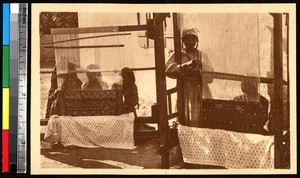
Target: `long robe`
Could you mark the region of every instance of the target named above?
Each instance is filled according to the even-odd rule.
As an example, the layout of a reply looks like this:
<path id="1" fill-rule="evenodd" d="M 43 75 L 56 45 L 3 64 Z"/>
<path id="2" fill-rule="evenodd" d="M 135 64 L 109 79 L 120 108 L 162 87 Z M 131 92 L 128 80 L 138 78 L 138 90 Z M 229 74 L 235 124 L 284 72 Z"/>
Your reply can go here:
<path id="1" fill-rule="evenodd" d="M 199 127 L 201 122 L 200 118 L 201 110 L 201 94 L 203 98 L 212 98 L 212 94 L 208 85 L 208 84 L 213 82 L 213 79 L 202 75 L 203 79 L 198 76 L 185 76 L 183 81 L 184 89 L 184 103 L 185 113 L 184 124 L 190 126 L 195 127 Z M 175 78 L 180 77 L 182 70 L 179 64 L 175 63 L 175 57 L 176 56 L 172 55 L 166 64 L 166 70 L 167 76 L 171 78 Z M 198 50 L 198 55 L 194 56 L 194 60 L 202 61 L 202 71 L 213 71 L 213 69 L 208 58 L 207 54 L 203 52 Z M 182 64 L 192 60 L 191 55 L 187 54 L 186 52 L 182 52 Z M 202 92 L 201 90 L 202 87 Z"/>

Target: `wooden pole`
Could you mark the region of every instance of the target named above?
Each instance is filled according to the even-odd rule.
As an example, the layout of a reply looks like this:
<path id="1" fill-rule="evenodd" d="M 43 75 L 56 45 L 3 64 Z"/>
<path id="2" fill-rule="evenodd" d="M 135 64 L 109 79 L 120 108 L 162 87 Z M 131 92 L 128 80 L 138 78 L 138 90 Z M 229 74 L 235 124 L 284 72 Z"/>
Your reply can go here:
<path id="1" fill-rule="evenodd" d="M 137 22 L 139 26 L 140 24 L 140 13 L 137 13 Z"/>
<path id="2" fill-rule="evenodd" d="M 155 23 L 154 24 L 154 30 L 155 35 L 154 42 L 155 54 L 156 82 L 157 102 L 159 106 L 159 116 L 160 130 L 161 142 L 162 164 L 162 168 L 167 169 L 169 168 L 169 145 L 168 141 L 169 129 L 167 117 L 167 111 L 166 90 L 166 86 L 165 65 L 164 42 L 164 40 L 163 21 L 159 21 Z M 159 13 L 154 13 L 154 19 L 160 15 Z"/>
<path id="3" fill-rule="evenodd" d="M 180 21 L 177 13 L 173 13 L 173 25 L 174 43 L 175 57 L 175 61 L 177 64 L 181 64 L 182 63 L 181 54 L 181 42 L 180 25 Z M 181 77 L 177 78 L 177 86 L 178 90 L 177 97 L 177 108 L 179 115 L 178 119 L 180 124 L 187 124 L 185 123 L 184 122 L 184 101 L 183 82 L 181 79 Z"/>
<path id="4" fill-rule="evenodd" d="M 286 18 L 287 34 L 287 47 L 286 51 L 287 55 L 287 91 L 288 109 L 287 107 L 288 111 L 287 109 L 288 115 L 288 119 L 290 122 L 290 77 L 289 73 L 290 75 L 289 70 L 289 13 L 286 14 Z"/>
<path id="5" fill-rule="evenodd" d="M 286 17 L 287 35 L 287 47 L 286 51 L 287 55 L 287 112 L 288 128 L 289 134 L 290 132 L 290 83 L 289 66 L 289 13 L 286 13 Z M 286 160 L 287 164 L 286 162 L 287 167 L 285 168 L 290 168 L 290 133 L 289 136 L 286 141 L 287 147 L 288 152 L 287 150 Z"/>
<path id="6" fill-rule="evenodd" d="M 120 36 L 131 35 L 131 33 L 119 33 L 117 34 L 109 34 L 103 35 L 91 36 L 79 38 L 75 38 L 71 39 L 58 41 L 45 43 L 39 45 L 42 45 L 40 46 L 51 44 L 61 43 L 73 41 L 77 41 L 81 40 L 90 39 L 96 38 L 109 37 Z"/>
<path id="7" fill-rule="evenodd" d="M 121 47 L 125 47 L 125 45 L 123 44 L 118 44 L 116 45 L 93 45 L 77 46 L 44 46 L 44 48 L 51 49 L 75 49 L 90 48 L 112 48 Z"/>
<path id="8" fill-rule="evenodd" d="M 274 110 L 273 119 L 274 125 L 275 147 L 275 163 L 274 167 L 277 168 L 283 168 L 283 161 L 282 157 L 283 157 L 282 151 L 283 139 L 282 141 L 283 135 L 282 125 L 283 123 L 283 77 L 282 44 L 282 14 L 278 13 L 274 13 L 276 14 L 272 14 L 272 15 L 274 19 Z"/>
<path id="9" fill-rule="evenodd" d="M 143 31 L 147 30 L 147 25 L 129 25 L 127 26 L 111 26 L 95 27 L 91 27 L 73 28 L 57 28 L 51 29 L 51 31 L 52 35 L 65 34 L 75 34 L 94 33 L 98 33 L 113 32 L 117 32 L 136 31 Z"/>
<path id="10" fill-rule="evenodd" d="M 149 38 L 147 34 L 146 37 L 146 47 L 149 48 Z M 150 18 L 149 19 L 150 14 L 146 13 L 146 23 L 148 23 L 148 21 Z"/>

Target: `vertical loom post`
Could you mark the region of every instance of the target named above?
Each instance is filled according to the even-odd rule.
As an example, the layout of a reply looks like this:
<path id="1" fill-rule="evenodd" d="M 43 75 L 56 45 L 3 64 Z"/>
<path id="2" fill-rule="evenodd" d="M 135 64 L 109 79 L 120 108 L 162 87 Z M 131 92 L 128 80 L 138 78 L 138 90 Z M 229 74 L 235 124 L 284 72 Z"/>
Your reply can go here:
<path id="1" fill-rule="evenodd" d="M 282 156 L 283 133 L 282 129 L 283 119 L 283 80 L 282 47 L 282 14 L 278 13 L 274 13 L 276 14 L 272 14 L 274 19 L 274 116 L 274 121 L 275 147 L 275 163 L 274 167 L 277 168 L 282 168 L 283 162 Z"/>
<path id="2" fill-rule="evenodd" d="M 159 106 L 159 113 L 160 133 L 161 141 L 162 163 L 162 168 L 166 168 L 165 169 L 169 168 L 169 147 L 168 138 L 169 130 L 167 116 L 167 111 L 166 90 L 166 86 L 165 65 L 164 42 L 164 40 L 163 21 L 161 19 L 160 21 L 154 22 L 154 31 L 155 39 L 154 37 L 155 58 L 156 86 L 157 98 L 157 102 Z M 160 15 L 159 13 L 153 13 L 154 19 Z"/>
<path id="3" fill-rule="evenodd" d="M 137 22 L 139 26 L 140 24 L 140 13 L 137 13 Z"/>
<path id="4" fill-rule="evenodd" d="M 287 55 L 287 102 L 287 119 L 289 124 L 288 125 L 288 131 L 290 131 L 290 83 L 289 66 L 289 13 L 286 13 L 286 23 L 285 23 L 287 27 L 287 47 L 286 51 Z M 286 144 L 288 152 L 287 153 L 285 162 L 287 162 L 286 165 L 287 165 L 286 168 L 290 168 L 290 137 L 288 137 L 286 141 L 285 139 L 287 146 Z"/>
<path id="5" fill-rule="evenodd" d="M 177 64 L 181 64 L 182 63 L 181 56 L 181 44 L 180 25 L 180 20 L 177 13 L 173 13 L 173 25 L 174 41 L 175 57 L 175 61 Z M 183 82 L 180 77 L 177 80 L 177 107 L 179 115 L 179 123 L 182 124 L 187 124 L 185 123 L 184 122 L 184 103 L 183 97 L 184 99 L 183 90 Z"/>

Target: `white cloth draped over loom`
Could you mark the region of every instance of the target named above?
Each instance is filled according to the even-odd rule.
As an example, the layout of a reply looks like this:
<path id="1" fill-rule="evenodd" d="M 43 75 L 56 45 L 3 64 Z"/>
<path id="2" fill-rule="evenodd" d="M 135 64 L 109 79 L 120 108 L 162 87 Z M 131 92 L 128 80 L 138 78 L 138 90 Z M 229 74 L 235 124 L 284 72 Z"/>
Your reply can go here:
<path id="1" fill-rule="evenodd" d="M 57 142 L 61 142 L 62 145 L 67 146 L 74 146 L 90 148 L 103 147 L 107 148 L 128 149 L 135 149 L 134 142 L 133 131 L 134 117 L 134 113 L 129 113 L 124 115 L 116 116 L 80 116 L 76 117 L 66 116 L 61 116 L 53 115 L 49 120 L 45 134 L 45 141 L 54 143 Z"/>
<path id="2" fill-rule="evenodd" d="M 260 73 L 259 48 L 259 31 L 258 14 L 254 13 L 240 13 L 236 14 L 232 13 L 183 13 L 179 15 L 181 22 L 180 27 L 181 31 L 187 28 L 197 28 L 199 36 L 199 44 L 198 49 L 206 53 L 215 72 L 217 72 L 247 76 L 259 77 Z M 242 95 L 241 84 L 241 80 L 249 80 L 241 78 L 238 80 L 230 80 L 216 79 L 211 83 L 209 85 L 214 99 L 221 99 L 230 100 L 239 95 Z M 260 101 L 258 97 L 256 101 Z M 206 77 L 205 72 L 203 77 Z"/>
<path id="3" fill-rule="evenodd" d="M 216 129 L 200 128 L 190 127 L 179 125 L 178 128 L 178 133 L 179 141 L 182 152 L 184 162 L 188 163 L 210 165 L 223 166 L 223 167 L 236 169 L 243 168 L 264 168 L 269 169 L 274 168 L 274 136 L 266 136 L 255 134 L 251 134 L 241 133 Z"/>

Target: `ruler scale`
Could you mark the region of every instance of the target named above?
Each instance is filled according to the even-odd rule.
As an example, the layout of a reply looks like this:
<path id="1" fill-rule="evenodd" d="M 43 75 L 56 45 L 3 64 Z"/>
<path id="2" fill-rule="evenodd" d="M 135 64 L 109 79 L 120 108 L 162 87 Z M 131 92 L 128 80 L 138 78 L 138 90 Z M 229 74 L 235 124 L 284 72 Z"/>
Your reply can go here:
<path id="1" fill-rule="evenodd" d="M 26 173 L 27 161 L 27 67 L 28 33 L 28 4 L 22 2 L 19 6 L 19 39 L 18 37 L 19 42 L 18 65 L 18 122 L 18 131 L 17 136 L 18 134 L 17 151 L 17 173 Z"/>
<path id="2" fill-rule="evenodd" d="M 9 152 L 10 160 L 10 172 L 16 172 L 17 164 L 17 141 L 18 121 L 18 53 L 19 49 L 18 48 L 19 44 L 18 40 L 19 32 L 19 4 L 17 3 L 11 3 L 10 6 L 10 130 L 10 154 Z"/>

